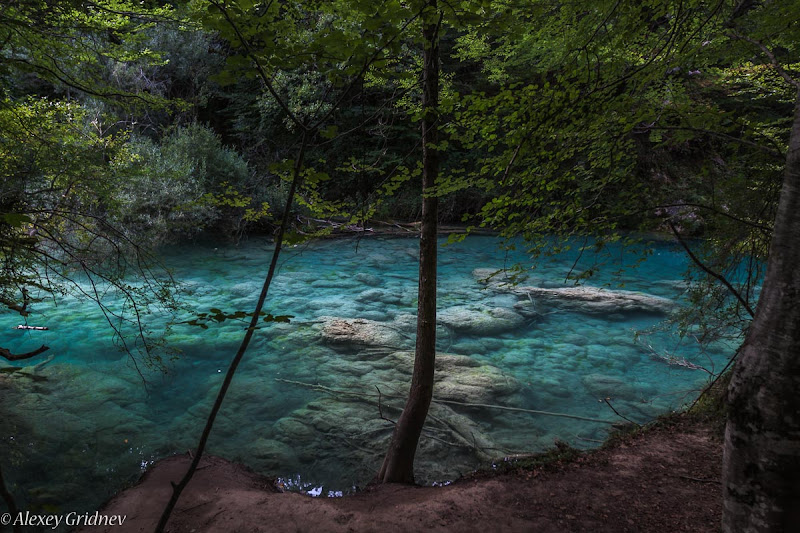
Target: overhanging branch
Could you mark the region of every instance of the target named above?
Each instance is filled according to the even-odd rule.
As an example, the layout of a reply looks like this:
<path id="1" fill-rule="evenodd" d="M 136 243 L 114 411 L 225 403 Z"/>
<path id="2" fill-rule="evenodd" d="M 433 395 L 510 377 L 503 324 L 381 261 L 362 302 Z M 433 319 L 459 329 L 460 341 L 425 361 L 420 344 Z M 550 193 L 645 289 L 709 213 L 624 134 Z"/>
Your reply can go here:
<path id="1" fill-rule="evenodd" d="M 691 250 L 682 238 L 674 225 L 671 221 L 667 221 L 667 223 L 681 246 L 682 246 L 694 263 L 702 270 L 709 275 L 721 282 L 742 305 L 751 317 L 754 317 L 754 312 L 748 303 L 724 276 L 712 270 L 701 261 Z"/>

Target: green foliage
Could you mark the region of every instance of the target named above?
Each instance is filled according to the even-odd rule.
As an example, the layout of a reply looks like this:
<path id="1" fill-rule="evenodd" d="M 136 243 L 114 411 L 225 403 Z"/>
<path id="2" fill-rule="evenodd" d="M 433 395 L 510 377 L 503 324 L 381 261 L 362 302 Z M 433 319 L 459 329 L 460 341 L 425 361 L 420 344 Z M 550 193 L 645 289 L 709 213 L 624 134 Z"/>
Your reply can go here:
<path id="1" fill-rule="evenodd" d="M 3 98 L 19 96 L 19 90 L 42 91 L 54 95 L 76 90 L 88 95 L 118 98 L 117 103 L 130 107 L 140 104 L 162 105 L 166 102 L 144 86 L 144 92 L 136 92 L 120 86 L 114 76 L 115 69 L 130 69 L 160 62 L 159 55 L 147 46 L 147 31 L 159 20 L 163 20 L 171 14 L 168 8 L 145 9 L 141 4 L 122 0 L 102 0 L 98 1 L 66 0 L 54 2 L 45 2 L 41 0 L 17 0 L 4 7 L 0 20 L 0 34 L 4 35 L 0 52 L 0 79 L 4 79 L 0 94 Z M 22 80 L 25 75 L 50 84 L 50 88 L 30 83 L 30 78 L 22 84 L 8 84 L 9 79 Z"/>
<path id="2" fill-rule="evenodd" d="M 439 195 L 478 188 L 491 197 L 478 216 L 464 219 L 478 225 L 500 229 L 505 236 L 521 235 L 532 244 L 532 253 L 554 251 L 547 236 L 594 235 L 603 243 L 618 239 L 620 230 L 661 228 L 664 220 L 672 218 L 683 232 L 714 235 L 713 249 L 723 272 L 734 272 L 746 257 L 764 257 L 779 183 L 788 115 L 783 105 L 794 99 L 769 65 L 749 66 L 731 53 L 730 13 L 703 2 L 620 3 L 611 1 L 594 3 L 591 10 L 580 4 L 556 5 L 534 2 L 496 14 L 509 36 L 500 35 L 492 23 L 474 25 L 456 39 L 455 57 L 478 64 L 491 83 L 485 90 L 464 95 L 454 108 L 447 130 L 452 150 L 482 154 L 482 158 L 464 157 L 439 183 Z M 735 23 L 747 27 L 747 18 L 763 16 L 765 10 L 754 9 Z M 752 297 L 757 268 L 744 290 Z M 735 37 L 734 50 L 744 41 Z"/>
<path id="3" fill-rule="evenodd" d="M 3 100 L 0 104 L 0 167 L 6 177 L 0 189 L 0 263 L 0 301 L 10 310 L 25 315 L 35 312 L 39 303 L 46 298 L 68 293 L 75 293 L 95 301 L 105 315 L 123 349 L 133 352 L 141 348 L 148 364 L 160 365 L 160 356 L 154 350 L 159 339 L 150 336 L 141 320 L 141 309 L 152 307 L 171 312 L 175 308 L 173 282 L 165 273 L 151 270 L 152 261 L 147 252 L 126 234 L 110 223 L 109 210 L 117 201 L 118 188 L 111 176 L 108 160 L 114 158 L 128 139 L 126 132 L 107 127 L 108 117 L 77 103 L 30 98 L 22 101 Z"/>
<path id="4" fill-rule="evenodd" d="M 132 235 L 143 236 L 148 234 L 150 242 L 159 242 L 180 236 L 195 236 L 207 226 L 236 228 L 244 221 L 257 219 L 267 208 L 241 192 L 250 177 L 246 162 L 234 151 L 223 146 L 218 136 L 205 127 L 197 124 L 176 128 L 158 144 L 146 138 L 136 137 L 121 150 L 112 161 L 112 167 L 118 187 L 115 197 L 115 220 Z"/>
<path id="5" fill-rule="evenodd" d="M 247 228 L 265 230 L 284 208 L 297 140 L 303 134 L 310 140 L 296 204 L 296 226 L 287 243 L 329 231 L 329 221 L 356 225 L 375 217 L 418 217 L 418 205 L 421 24 L 441 23 L 442 85 L 439 153 L 443 171 L 435 189 L 444 217 L 526 238 L 532 254 L 558 252 L 564 241 L 550 236 L 588 238 L 593 249 L 618 240 L 629 230 L 664 230 L 669 219 L 682 234 L 707 237 L 703 243 L 691 241 L 698 257 L 753 301 L 769 242 L 795 90 L 783 78 L 798 70 L 798 4 L 732 6 L 701 1 L 564 3 L 471 1 L 440 5 L 436 13 L 423 1 L 371 3 L 360 0 L 273 2 L 195 0 L 173 9 L 108 0 L 102 2 L 25 0 L 9 4 L 0 16 L 1 46 L 0 169 L 6 177 L 0 205 L 0 228 L 6 272 L 3 300 L 22 306 L 21 286 L 33 287 L 44 241 L 87 247 L 72 260 L 76 265 L 90 253 L 110 264 L 116 244 L 193 237 L 206 230 L 238 235 Z M 695 306 L 685 322 L 715 327 L 747 322 L 738 305 L 706 273 L 690 271 Z M 599 266 L 570 274 L 582 282 Z"/>
<path id="6" fill-rule="evenodd" d="M 152 262 L 146 250 L 110 223 L 109 213 L 117 203 L 117 190 L 108 165 L 128 139 L 127 118 L 114 113 L 162 112 L 167 102 L 148 88 L 124 87 L 118 74 L 126 68 L 133 72 L 162 62 L 146 44 L 146 31 L 169 14 L 169 9 L 145 9 L 141 4 L 115 0 L 94 2 L 21 0 L 4 5 L 0 18 L 0 169 L 4 176 L 0 192 L 0 262 L 0 300 L 10 310 L 25 315 L 36 312 L 45 298 L 71 292 L 95 301 L 107 319 L 121 348 L 132 354 L 141 349 L 147 364 L 161 364 L 161 356 L 153 350 L 158 343 L 141 321 L 141 308 L 174 309 L 172 280 L 162 272 L 151 271 Z"/>
<path id="7" fill-rule="evenodd" d="M 199 327 L 204 330 L 209 328 L 209 323 L 221 323 L 227 320 L 236 320 L 246 322 L 246 319 L 253 317 L 253 313 L 249 313 L 242 311 L 238 311 L 227 313 L 217 308 L 212 308 L 206 313 L 198 313 L 195 318 L 182 322 L 186 324 Z M 271 322 L 284 323 L 289 323 L 294 316 L 290 315 L 275 315 L 263 311 L 259 313 L 260 321 L 267 323 Z"/>
<path id="8" fill-rule="evenodd" d="M 0 170 L 6 178 L 0 191 L 0 211 L 3 215 L 2 233 L 2 282 L 0 288 L 4 302 L 21 301 L 23 287 L 47 288 L 49 283 L 43 281 L 40 263 L 53 251 L 42 248 L 43 239 L 65 239 L 65 245 L 81 246 L 94 233 L 102 231 L 96 221 L 82 214 L 95 212 L 102 197 L 108 194 L 108 184 L 102 180 L 103 157 L 118 145 L 119 139 L 99 135 L 101 117 L 89 116 L 81 106 L 42 99 L 29 99 L 20 103 L 6 99 L 0 103 Z"/>

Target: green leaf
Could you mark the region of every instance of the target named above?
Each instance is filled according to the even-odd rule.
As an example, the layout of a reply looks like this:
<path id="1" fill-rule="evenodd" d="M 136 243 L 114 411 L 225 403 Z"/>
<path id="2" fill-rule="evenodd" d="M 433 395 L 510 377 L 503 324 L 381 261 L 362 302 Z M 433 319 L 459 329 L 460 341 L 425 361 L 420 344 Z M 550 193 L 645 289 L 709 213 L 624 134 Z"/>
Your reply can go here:
<path id="1" fill-rule="evenodd" d="M 319 132 L 322 137 L 328 139 L 333 139 L 338 133 L 338 126 L 332 125 L 324 129 Z"/>
<path id="2" fill-rule="evenodd" d="M 5 223 L 13 227 L 20 227 L 33 221 L 28 215 L 17 213 L 6 213 L 2 215 Z"/>
<path id="3" fill-rule="evenodd" d="M 292 315 L 277 315 L 267 314 L 263 319 L 264 322 L 273 322 L 290 323 L 290 319 L 295 317 Z"/>

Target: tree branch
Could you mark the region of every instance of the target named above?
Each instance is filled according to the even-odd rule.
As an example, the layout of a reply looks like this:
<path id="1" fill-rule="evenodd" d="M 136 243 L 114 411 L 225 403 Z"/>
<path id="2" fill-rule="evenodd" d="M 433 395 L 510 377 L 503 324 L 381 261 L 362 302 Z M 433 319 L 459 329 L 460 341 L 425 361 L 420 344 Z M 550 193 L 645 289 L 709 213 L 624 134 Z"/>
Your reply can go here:
<path id="1" fill-rule="evenodd" d="M 785 154 L 776 148 L 771 148 L 754 142 L 721 132 L 700 128 L 684 126 L 660 126 L 655 125 L 642 128 L 634 128 L 633 133 L 644 133 L 650 130 L 677 131 L 688 131 L 720 137 L 730 141 L 750 146 L 782 160 L 785 160 Z M 774 145 L 774 141 L 767 139 L 767 141 Z"/>
<path id="2" fill-rule="evenodd" d="M 771 236 L 772 228 L 763 224 L 746 220 L 708 205 L 688 202 L 680 202 L 682 203 L 670 204 L 665 204 L 653 206 L 644 211 L 651 211 L 657 209 L 661 209 L 677 207 L 692 207 L 706 210 L 718 215 L 723 216 L 739 223 L 752 227 L 761 231 L 767 236 Z"/>
<path id="3" fill-rule="evenodd" d="M 668 220 L 667 223 L 681 246 L 682 246 L 694 263 L 702 270 L 722 283 L 737 299 L 743 306 L 750 316 L 754 318 L 754 312 L 748 303 L 725 277 L 715 272 L 705 265 L 691 250 L 682 238 L 672 222 Z"/>
<path id="4" fill-rule="evenodd" d="M 239 27 L 233 20 L 225 7 L 215 0 L 210 0 L 210 3 L 216 7 L 221 13 L 230 27 L 235 33 L 254 65 L 259 76 L 270 94 L 293 123 L 299 127 L 302 132 L 308 131 L 307 125 L 300 120 L 289 108 L 286 102 L 279 96 L 272 83 L 270 78 L 267 74 L 258 58 L 253 51 L 248 41 L 241 31 Z"/>
<path id="5" fill-rule="evenodd" d="M 760 49 L 767 57 L 780 76 L 784 78 L 785 81 L 800 91 L 800 81 L 791 77 L 784 67 L 780 64 L 772 51 L 760 41 L 740 34 L 734 31 L 733 31 L 727 35 L 733 39 L 742 40 L 754 45 Z"/>

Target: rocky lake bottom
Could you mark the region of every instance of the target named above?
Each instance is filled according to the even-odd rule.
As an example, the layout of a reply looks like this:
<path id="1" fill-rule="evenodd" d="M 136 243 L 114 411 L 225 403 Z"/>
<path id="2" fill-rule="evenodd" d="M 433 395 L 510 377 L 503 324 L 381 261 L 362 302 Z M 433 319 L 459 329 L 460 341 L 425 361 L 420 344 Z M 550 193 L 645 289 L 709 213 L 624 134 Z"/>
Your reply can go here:
<path id="1" fill-rule="evenodd" d="M 641 423 L 693 401 L 712 371 L 719 371 L 735 350 L 731 340 L 700 347 L 690 335 L 682 337 L 669 319 L 685 301 L 687 261 L 680 250 L 667 243 L 655 244 L 654 253 L 636 268 L 621 268 L 638 260 L 635 248 L 612 247 L 603 261 L 610 262 L 578 287 L 567 274 L 592 267 L 600 258 L 576 250 L 542 260 L 513 284 L 503 268 L 532 262 L 523 251 L 501 250 L 495 237 L 475 236 L 440 249 L 437 376 L 430 416 L 420 444 L 417 463 L 418 482 L 444 483 L 472 470 L 517 454 L 540 451 L 560 440 L 578 448 L 598 446 L 622 417 Z M 153 460 L 195 447 L 210 407 L 246 327 L 241 321 L 227 320 L 204 329 L 184 323 L 198 313 L 215 309 L 250 312 L 255 304 L 272 249 L 267 241 L 253 239 L 235 247 L 194 246 L 164 251 L 164 260 L 181 286 L 183 310 L 169 329 L 164 314 L 146 318 L 149 329 L 164 332 L 164 342 L 179 355 L 166 363 L 166 372 L 140 365 L 147 387 L 127 354 L 119 349 L 101 312 L 91 303 L 70 295 L 39 303 L 29 325 L 49 327 L 47 331 L 13 331 L 21 317 L 4 314 L 0 345 L 20 353 L 46 344 L 51 350 L 16 366 L 0 363 L 0 458 L 7 483 L 12 486 L 22 508 L 90 512 L 113 494 L 134 481 Z M 407 395 L 413 361 L 417 281 L 416 239 L 375 237 L 318 241 L 287 249 L 264 310 L 292 317 L 290 323 L 268 323 L 258 330 L 232 385 L 213 432 L 208 451 L 245 464 L 290 488 L 333 497 L 366 484 L 379 468 L 392 428 Z"/>

